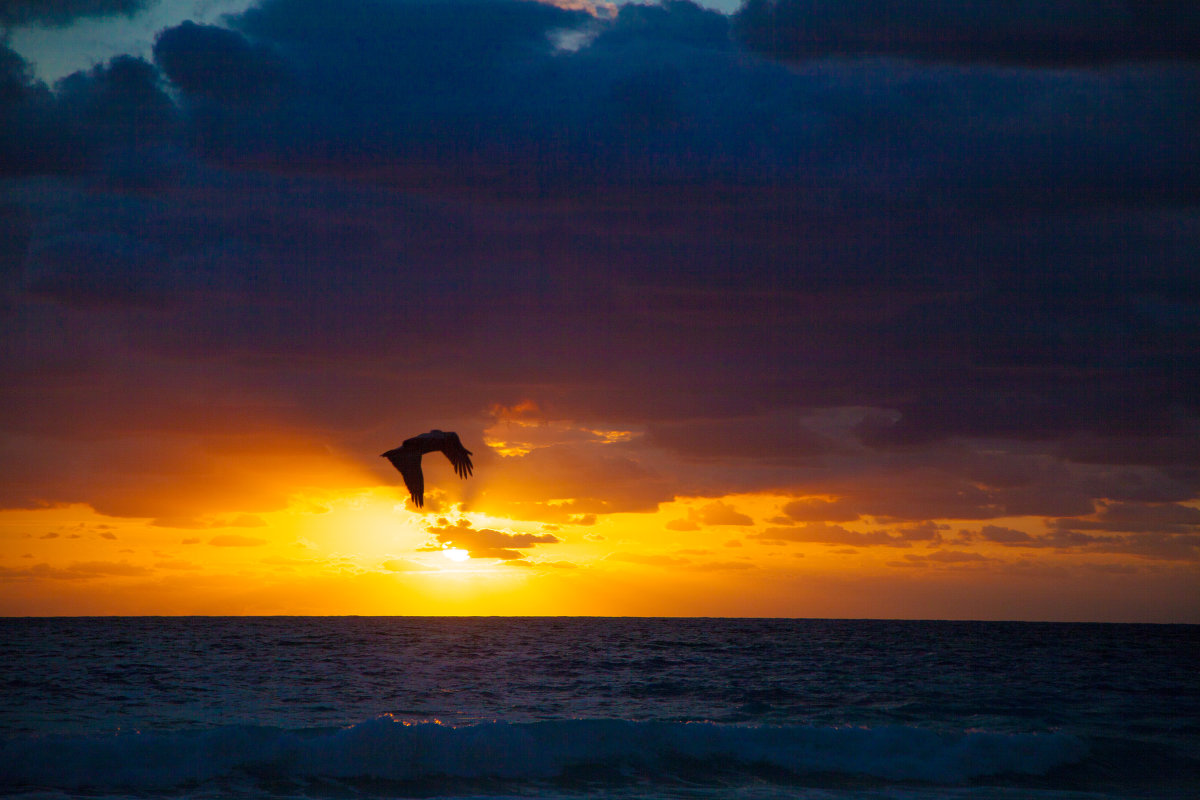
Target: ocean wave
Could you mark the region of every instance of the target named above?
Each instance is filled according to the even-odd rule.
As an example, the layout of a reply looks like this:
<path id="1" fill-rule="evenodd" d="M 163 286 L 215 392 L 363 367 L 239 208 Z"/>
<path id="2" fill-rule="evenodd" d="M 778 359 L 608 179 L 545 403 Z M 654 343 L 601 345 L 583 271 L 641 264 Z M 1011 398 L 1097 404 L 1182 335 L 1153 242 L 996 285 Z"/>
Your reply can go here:
<path id="1" fill-rule="evenodd" d="M 339 730 L 290 730 L 245 726 L 185 732 L 123 733 L 106 736 L 44 736 L 0 741 L 0 789 L 31 787 L 66 789 L 154 789 L 250 776 L 300 781 L 317 779 L 554 781 L 580 774 L 690 779 L 703 774 L 791 777 L 810 775 L 864 776 L 872 779 L 954 784 L 993 775 L 1042 775 L 1057 767 L 1082 760 L 1087 751 L 1080 739 L 1061 733 L 1015 734 L 974 731 L 946 732 L 898 726 L 872 728 L 752 725 L 576 719 L 518 723 L 490 722 L 455 727 L 434 722 L 413 723 L 382 717 Z"/>

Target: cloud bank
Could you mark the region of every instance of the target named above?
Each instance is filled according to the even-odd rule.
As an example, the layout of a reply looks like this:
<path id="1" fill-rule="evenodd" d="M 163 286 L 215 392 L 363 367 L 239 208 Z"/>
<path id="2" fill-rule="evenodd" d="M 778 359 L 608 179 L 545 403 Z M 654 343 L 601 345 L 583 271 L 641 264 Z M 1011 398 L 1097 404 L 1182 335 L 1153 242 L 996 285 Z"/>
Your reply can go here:
<path id="1" fill-rule="evenodd" d="M 0 43 L 0 307 L 1 503 L 10 508 L 79 501 L 108 513 L 186 525 L 207 513 L 252 513 L 282 507 L 297 484 L 348 486 L 388 480 L 376 454 L 393 440 L 437 425 L 481 442 L 491 408 L 533 402 L 581 431 L 628 430 L 621 442 L 583 436 L 508 458 L 479 451 L 480 470 L 460 499 L 549 522 L 653 508 L 671 498 L 762 491 L 795 496 L 773 534 L 781 540 L 871 545 L 849 523 L 1044 517 L 1079 533 L 1114 524 L 1111 509 L 1141 509 L 1142 521 L 1119 536 L 1191 536 L 1196 523 L 1153 509 L 1191 508 L 1200 490 L 1200 214 L 1200 79 L 1191 6 L 1110 4 L 1084 22 L 1080 4 L 894 3 L 872 15 L 847 3 L 749 3 L 733 19 L 686 2 L 621 6 L 612 16 L 518 0 L 266 1 L 218 26 L 186 23 L 158 32 L 151 62 L 126 55 L 46 87 L 18 54 Z M 732 508 L 712 507 L 690 525 L 747 524 Z M 519 553 L 516 542 L 478 540 L 472 552 Z M 256 435 L 254 458 L 236 447 Z M 898 528 L 878 544 L 907 542 Z"/>
<path id="2" fill-rule="evenodd" d="M 734 16 L 739 37 L 757 51 L 776 58 L 805 59 L 840 56 L 885 56 L 960 63 L 995 63 L 1022 66 L 1093 66 L 1122 62 L 1200 60 L 1200 11 L 1189 0 L 1168 0 L 1150 3 L 1073 0 L 871 0 L 849 3 L 834 0 L 748 0 Z"/>

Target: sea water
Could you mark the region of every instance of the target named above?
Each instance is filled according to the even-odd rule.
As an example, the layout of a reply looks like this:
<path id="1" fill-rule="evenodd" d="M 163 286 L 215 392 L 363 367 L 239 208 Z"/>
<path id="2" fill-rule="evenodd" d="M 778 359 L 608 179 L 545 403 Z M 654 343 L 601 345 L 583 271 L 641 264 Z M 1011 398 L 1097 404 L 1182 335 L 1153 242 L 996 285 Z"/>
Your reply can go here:
<path id="1" fill-rule="evenodd" d="M 1200 628 L 1193 626 L 885 621 L 581 618 L 86 618 L 0 619 L 0 797 L 327 798 L 376 797 L 580 798 L 885 798 L 1200 798 Z"/>

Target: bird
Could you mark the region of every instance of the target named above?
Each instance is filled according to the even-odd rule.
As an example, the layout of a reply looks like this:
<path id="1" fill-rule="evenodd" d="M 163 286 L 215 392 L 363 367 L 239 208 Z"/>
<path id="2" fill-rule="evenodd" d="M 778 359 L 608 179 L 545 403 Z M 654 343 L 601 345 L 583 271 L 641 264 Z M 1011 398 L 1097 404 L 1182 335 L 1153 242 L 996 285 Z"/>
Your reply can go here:
<path id="1" fill-rule="evenodd" d="M 442 451 L 450 461 L 456 473 L 464 479 L 470 476 L 474 470 L 470 457 L 473 453 L 466 449 L 455 432 L 435 429 L 427 433 L 423 433 L 405 440 L 400 447 L 384 452 L 381 456 L 387 458 L 400 473 L 416 507 L 422 507 L 424 500 L 424 481 L 421 465 L 421 456 L 434 451 Z"/>

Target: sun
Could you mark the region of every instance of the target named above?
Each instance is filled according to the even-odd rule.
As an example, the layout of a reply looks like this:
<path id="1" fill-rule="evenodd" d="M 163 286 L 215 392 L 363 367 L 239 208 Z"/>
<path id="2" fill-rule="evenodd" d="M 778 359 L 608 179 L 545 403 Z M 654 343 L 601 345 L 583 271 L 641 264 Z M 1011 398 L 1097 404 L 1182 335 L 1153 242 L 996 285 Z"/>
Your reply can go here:
<path id="1" fill-rule="evenodd" d="M 441 551 L 441 554 L 448 559 L 458 562 L 464 561 L 471 557 L 468 551 L 458 548 L 446 548 Z"/>

